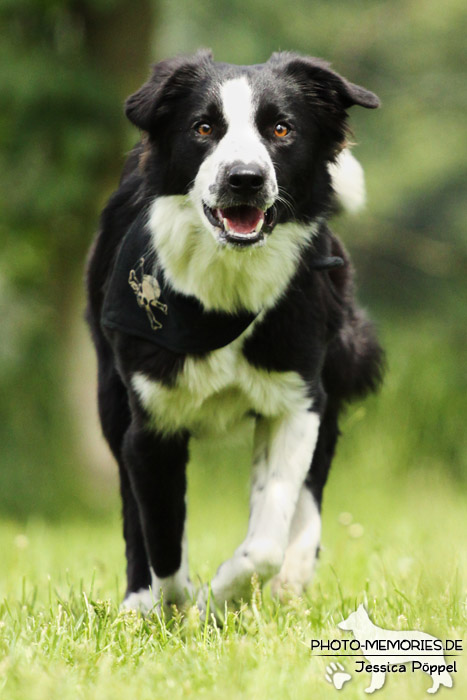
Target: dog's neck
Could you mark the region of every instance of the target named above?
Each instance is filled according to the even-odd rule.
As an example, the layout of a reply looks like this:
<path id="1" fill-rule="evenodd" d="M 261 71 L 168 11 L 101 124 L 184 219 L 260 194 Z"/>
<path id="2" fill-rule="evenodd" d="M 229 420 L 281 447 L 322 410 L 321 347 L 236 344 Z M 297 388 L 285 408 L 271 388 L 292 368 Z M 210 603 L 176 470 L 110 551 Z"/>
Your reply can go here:
<path id="1" fill-rule="evenodd" d="M 318 228 L 317 224 L 307 225 L 297 223 L 279 224 L 261 247 L 244 250 L 237 250 L 221 246 L 206 228 L 189 195 L 157 197 L 149 210 L 148 224 L 159 262 L 162 266 L 167 282 L 178 292 L 198 298 L 206 309 L 230 312 L 245 310 L 257 313 L 261 310 L 273 306 L 285 290 L 297 268 L 301 249 L 307 245 Z"/>

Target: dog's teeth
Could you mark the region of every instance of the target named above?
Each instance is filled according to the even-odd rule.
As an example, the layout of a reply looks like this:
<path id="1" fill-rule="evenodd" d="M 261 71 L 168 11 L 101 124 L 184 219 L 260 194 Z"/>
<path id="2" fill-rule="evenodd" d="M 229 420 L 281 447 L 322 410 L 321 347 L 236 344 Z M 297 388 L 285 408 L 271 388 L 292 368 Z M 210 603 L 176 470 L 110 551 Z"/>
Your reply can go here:
<path id="1" fill-rule="evenodd" d="M 230 231 L 231 230 L 229 224 L 229 223 L 227 218 L 223 218 L 223 224 L 224 228 L 226 231 Z"/>
<path id="2" fill-rule="evenodd" d="M 255 230 L 256 233 L 259 233 L 263 225 L 263 218 L 260 218 L 254 230 Z"/>

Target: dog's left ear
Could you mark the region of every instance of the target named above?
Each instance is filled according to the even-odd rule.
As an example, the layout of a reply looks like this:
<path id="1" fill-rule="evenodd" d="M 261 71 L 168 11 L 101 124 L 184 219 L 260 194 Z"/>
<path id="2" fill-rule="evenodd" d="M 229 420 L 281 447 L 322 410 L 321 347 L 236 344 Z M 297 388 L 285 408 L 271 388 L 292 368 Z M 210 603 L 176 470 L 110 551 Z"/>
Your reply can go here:
<path id="1" fill-rule="evenodd" d="M 177 56 L 154 65 L 150 77 L 139 90 L 127 99 L 125 105 L 125 113 L 128 119 L 136 126 L 149 133 L 155 129 L 158 119 L 164 115 L 164 109 L 174 97 L 184 90 L 188 90 L 199 74 L 212 60 L 212 53 L 208 50 L 201 50 L 190 56 Z"/>
<path id="2" fill-rule="evenodd" d="M 344 110 L 354 105 L 358 105 L 370 109 L 374 109 L 380 106 L 380 100 L 374 93 L 358 85 L 351 83 L 330 68 L 330 64 L 322 59 L 307 57 L 287 52 L 281 52 L 271 55 L 270 63 L 280 65 L 287 74 L 296 79 L 303 88 L 312 97 L 316 97 L 323 101 L 334 102 L 337 97 Z"/>

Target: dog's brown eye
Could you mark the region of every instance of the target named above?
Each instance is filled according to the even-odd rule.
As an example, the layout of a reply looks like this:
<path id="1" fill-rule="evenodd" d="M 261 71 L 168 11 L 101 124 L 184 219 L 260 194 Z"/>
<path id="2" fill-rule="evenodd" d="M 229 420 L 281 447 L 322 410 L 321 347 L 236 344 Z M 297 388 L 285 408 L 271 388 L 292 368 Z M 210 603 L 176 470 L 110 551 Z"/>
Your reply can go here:
<path id="1" fill-rule="evenodd" d="M 212 134 L 213 129 L 211 125 L 207 123 L 201 123 L 196 126 L 196 129 L 199 134 L 203 136 L 208 136 Z"/>
<path id="2" fill-rule="evenodd" d="M 289 133 L 289 129 L 286 125 L 282 123 L 277 123 L 274 129 L 274 135 L 279 138 L 283 138 L 284 137 Z"/>

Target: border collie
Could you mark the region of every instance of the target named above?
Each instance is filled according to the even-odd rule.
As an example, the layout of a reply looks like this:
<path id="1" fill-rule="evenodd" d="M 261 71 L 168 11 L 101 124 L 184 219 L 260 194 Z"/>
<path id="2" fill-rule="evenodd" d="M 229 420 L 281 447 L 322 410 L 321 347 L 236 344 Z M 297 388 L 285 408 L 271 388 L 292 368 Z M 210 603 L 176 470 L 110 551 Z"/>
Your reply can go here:
<path id="1" fill-rule="evenodd" d="M 191 436 L 227 431 L 246 416 L 254 417 L 255 429 L 249 523 L 246 537 L 231 557 L 221 564 L 211 582 L 211 594 L 218 605 L 247 596 L 254 572 L 262 583 L 272 579 L 273 591 L 299 593 L 310 582 L 319 545 L 321 499 L 338 436 L 338 414 L 344 403 L 377 388 L 381 375 L 382 353 L 370 323 L 354 303 L 351 266 L 347 253 L 325 222 L 342 200 L 352 207 L 364 183 L 359 165 L 346 148 L 348 107 L 356 105 L 372 109 L 380 104 L 373 93 L 342 78 L 324 61 L 287 52 L 275 53 L 264 65 L 238 66 L 213 62 L 210 52 L 201 51 L 192 56 L 177 57 L 155 65 L 150 79 L 126 102 L 126 117 L 142 131 L 142 139 L 129 156 L 118 188 L 102 214 L 101 226 L 88 262 L 88 318 L 98 357 L 98 402 L 104 435 L 119 465 L 127 562 L 127 590 L 123 607 L 148 611 L 157 601 L 179 604 L 196 596 L 189 575 L 185 520 L 186 467 Z M 206 595 L 204 588 L 197 596 L 201 608 Z"/>

